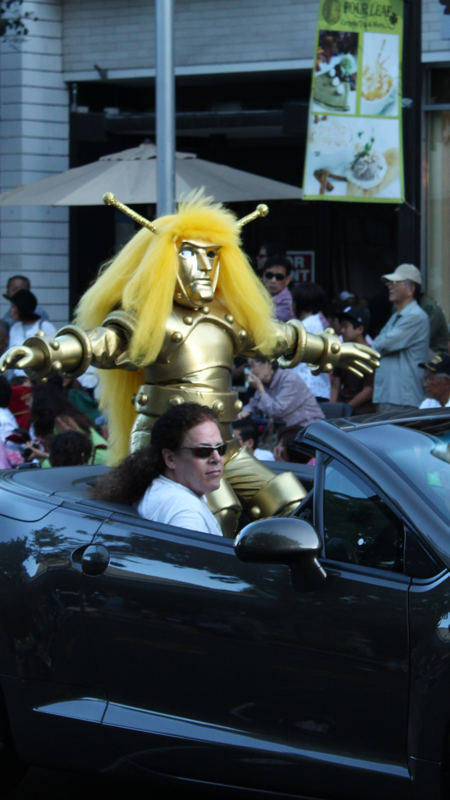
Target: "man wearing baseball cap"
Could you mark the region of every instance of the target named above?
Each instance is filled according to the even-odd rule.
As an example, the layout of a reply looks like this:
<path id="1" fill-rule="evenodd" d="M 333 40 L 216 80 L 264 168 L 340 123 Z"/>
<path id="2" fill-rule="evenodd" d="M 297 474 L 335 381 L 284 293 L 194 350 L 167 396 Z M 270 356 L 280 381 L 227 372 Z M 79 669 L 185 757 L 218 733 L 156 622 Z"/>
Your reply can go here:
<path id="1" fill-rule="evenodd" d="M 445 354 L 439 355 L 427 362 L 418 365 L 425 370 L 423 382 L 424 389 L 427 396 L 420 406 L 421 409 L 450 407 L 450 355 Z"/>
<path id="2" fill-rule="evenodd" d="M 374 375 L 366 375 L 360 378 L 347 370 L 338 367 L 333 370 L 330 402 L 341 402 L 346 403 L 352 407 L 355 414 L 368 414 L 375 413 L 376 409 L 372 402 Z M 352 306 L 348 305 L 338 316 L 340 327 L 340 332 L 344 342 L 352 342 L 363 345 L 367 344 L 365 337 L 370 324 L 370 313 L 366 308 L 356 305 Z"/>
<path id="3" fill-rule="evenodd" d="M 419 269 L 411 264 L 402 264 L 392 274 L 383 276 L 386 281 L 399 279 L 395 276 L 412 280 L 415 285 L 415 289 L 414 298 L 423 310 L 427 313 L 430 323 L 430 349 L 437 354 L 443 353 L 447 354 L 450 336 L 447 322 L 444 311 L 436 301 L 422 292 L 422 277 Z"/>
<path id="4" fill-rule="evenodd" d="M 416 300 L 416 296 L 420 298 L 421 280 L 420 271 L 413 264 L 401 264 L 393 273 L 382 276 L 389 288 L 389 299 L 394 305 L 395 311 L 373 343 L 373 347 L 381 353 L 381 362 L 375 376 L 373 400 L 377 405 L 377 412 L 403 411 L 418 407 L 423 400 L 422 371 L 419 364 L 427 361 L 429 351 L 430 331 L 429 317 Z"/>

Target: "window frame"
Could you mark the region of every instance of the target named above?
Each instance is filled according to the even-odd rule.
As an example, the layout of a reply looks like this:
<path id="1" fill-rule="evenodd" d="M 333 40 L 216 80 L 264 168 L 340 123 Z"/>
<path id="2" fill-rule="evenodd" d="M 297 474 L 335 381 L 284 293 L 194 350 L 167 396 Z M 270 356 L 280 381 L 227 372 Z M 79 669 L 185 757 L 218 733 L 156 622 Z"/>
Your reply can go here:
<path id="1" fill-rule="evenodd" d="M 316 475 L 314 503 L 314 527 L 319 531 L 322 541 L 322 550 L 321 559 L 330 564 L 341 564 L 353 572 L 364 572 L 364 574 L 383 575 L 403 581 L 412 579 L 405 572 L 405 561 L 407 526 L 414 534 L 419 536 L 419 542 L 423 538 L 411 527 L 411 523 L 404 518 L 382 490 L 364 473 L 356 468 L 350 462 L 334 453 L 327 453 L 323 451 L 317 451 L 321 453 L 321 458 L 316 459 Z M 324 521 L 324 501 L 325 469 L 334 460 L 346 468 L 373 491 L 388 507 L 401 523 L 403 527 L 403 572 L 393 572 L 380 568 L 348 563 L 327 558 L 325 548 Z"/>

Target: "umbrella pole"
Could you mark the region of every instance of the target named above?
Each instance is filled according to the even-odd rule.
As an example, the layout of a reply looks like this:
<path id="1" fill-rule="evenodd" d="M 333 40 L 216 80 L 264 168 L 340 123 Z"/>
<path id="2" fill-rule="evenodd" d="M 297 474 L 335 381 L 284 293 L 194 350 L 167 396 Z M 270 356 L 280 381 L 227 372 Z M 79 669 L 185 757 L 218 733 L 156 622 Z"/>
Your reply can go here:
<path id="1" fill-rule="evenodd" d="M 173 23 L 174 17 L 173 0 L 155 0 L 156 67 L 156 134 L 157 156 L 157 216 L 174 213 L 175 191 L 175 86 L 173 48 Z"/>

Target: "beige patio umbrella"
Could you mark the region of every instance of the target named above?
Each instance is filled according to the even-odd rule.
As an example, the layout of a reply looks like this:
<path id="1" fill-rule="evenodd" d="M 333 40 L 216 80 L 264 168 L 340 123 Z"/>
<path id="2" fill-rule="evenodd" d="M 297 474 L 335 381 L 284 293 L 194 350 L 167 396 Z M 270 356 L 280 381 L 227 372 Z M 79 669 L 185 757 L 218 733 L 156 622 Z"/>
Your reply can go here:
<path id="1" fill-rule="evenodd" d="M 79 206 L 102 205 L 103 194 L 108 191 L 114 193 L 121 202 L 128 204 L 140 204 L 157 203 L 156 180 L 156 160 L 157 150 L 154 144 L 144 143 L 138 147 L 102 157 L 97 161 L 12 190 L 0 195 L 0 205 L 28 205 Z M 204 187 L 206 194 L 211 195 L 218 201 L 229 202 L 286 199 L 300 199 L 303 191 L 298 187 L 266 178 L 247 172 L 197 158 L 194 154 L 176 152 L 176 201 L 180 200 L 194 189 Z"/>

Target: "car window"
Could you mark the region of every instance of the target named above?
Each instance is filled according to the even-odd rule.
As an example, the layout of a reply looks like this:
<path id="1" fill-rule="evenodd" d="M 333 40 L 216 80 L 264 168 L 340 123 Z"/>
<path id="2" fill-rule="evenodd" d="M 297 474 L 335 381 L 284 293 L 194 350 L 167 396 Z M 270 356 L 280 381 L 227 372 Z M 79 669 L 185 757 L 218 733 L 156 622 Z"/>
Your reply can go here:
<path id="1" fill-rule="evenodd" d="M 399 572 L 403 572 L 404 528 L 402 522 L 389 507 L 368 484 L 335 459 L 325 467 L 323 510 L 325 549 L 326 557 L 335 560 L 348 562 L 364 566 Z"/>

